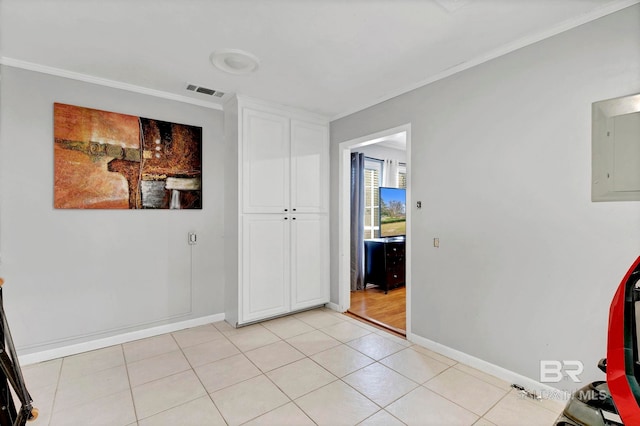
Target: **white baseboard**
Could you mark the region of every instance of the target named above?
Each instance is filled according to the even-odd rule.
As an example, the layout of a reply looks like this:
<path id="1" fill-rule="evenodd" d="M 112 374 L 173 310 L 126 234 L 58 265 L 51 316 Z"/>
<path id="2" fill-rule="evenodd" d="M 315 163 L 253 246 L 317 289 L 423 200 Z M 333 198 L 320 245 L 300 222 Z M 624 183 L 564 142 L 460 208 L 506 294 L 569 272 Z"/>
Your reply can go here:
<path id="1" fill-rule="evenodd" d="M 557 395 L 560 391 L 553 387 L 546 385 L 535 380 L 465 353 L 412 333 L 408 332 L 406 336 L 407 340 L 443 355 L 451 359 L 469 366 L 503 380 L 511 384 L 517 384 L 522 386 L 529 391 L 534 391 L 539 395 Z M 330 302 L 326 306 L 331 309 L 340 312 L 344 312 L 338 304 Z"/>
<path id="2" fill-rule="evenodd" d="M 332 302 L 328 302 L 326 305 L 326 307 L 335 311 L 342 313 L 343 313 L 347 310 L 342 309 L 339 305 Z"/>
<path id="3" fill-rule="evenodd" d="M 539 382 L 535 380 L 465 353 L 420 336 L 413 334 L 407 334 L 407 340 L 443 355 L 451 359 L 469 366 L 503 380 L 511 384 L 517 384 L 522 386 L 529 391 L 534 391 L 539 395 L 557 395 L 560 391 L 557 389 Z"/>
<path id="4" fill-rule="evenodd" d="M 97 339 L 86 342 L 61 347 L 49 350 L 18 356 L 19 363 L 23 366 L 81 353 L 141 339 L 151 337 L 224 320 L 226 316 L 222 313 L 159 326 L 117 335 L 105 338 Z"/>

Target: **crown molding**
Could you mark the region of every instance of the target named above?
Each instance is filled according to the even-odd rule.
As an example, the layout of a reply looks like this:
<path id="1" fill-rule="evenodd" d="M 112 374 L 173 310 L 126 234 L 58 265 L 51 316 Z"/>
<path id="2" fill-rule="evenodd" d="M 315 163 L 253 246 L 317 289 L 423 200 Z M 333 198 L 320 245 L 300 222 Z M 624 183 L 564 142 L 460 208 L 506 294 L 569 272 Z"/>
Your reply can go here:
<path id="1" fill-rule="evenodd" d="M 223 106 L 217 103 L 196 99 L 163 91 L 157 90 L 122 82 L 71 71 L 20 60 L 8 57 L 0 57 L 0 64 L 7 66 L 46 74 L 113 88 L 180 102 L 217 110 L 222 110 Z"/>
<path id="2" fill-rule="evenodd" d="M 640 0 L 622 0 L 610 3 L 583 15 L 562 22 L 548 29 L 520 39 L 511 42 L 480 56 L 447 69 L 426 79 L 396 91 L 392 92 L 369 103 L 360 105 L 349 109 L 332 117 L 331 122 L 340 119 L 414 90 L 448 77 L 522 48 L 572 29 L 579 26 L 634 5 L 640 3 Z"/>

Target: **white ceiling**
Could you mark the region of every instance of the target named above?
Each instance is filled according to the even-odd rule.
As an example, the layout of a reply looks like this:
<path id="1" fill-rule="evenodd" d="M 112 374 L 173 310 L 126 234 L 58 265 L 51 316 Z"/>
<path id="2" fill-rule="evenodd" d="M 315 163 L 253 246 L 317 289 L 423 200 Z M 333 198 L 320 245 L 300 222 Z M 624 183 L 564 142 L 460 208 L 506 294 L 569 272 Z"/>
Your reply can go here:
<path id="1" fill-rule="evenodd" d="M 203 104 L 220 100 L 185 90 L 187 83 L 303 108 L 334 118 L 340 117 L 544 38 L 636 3 L 640 0 L 0 0 L 0 63 L 43 71 Z M 243 49 L 254 54 L 261 60 L 258 72 L 250 75 L 231 75 L 214 68 L 208 59 L 212 51 L 223 48 Z"/>
<path id="2" fill-rule="evenodd" d="M 402 132 L 369 141 L 368 140 L 368 144 L 374 144 L 388 148 L 406 151 L 406 132 Z"/>

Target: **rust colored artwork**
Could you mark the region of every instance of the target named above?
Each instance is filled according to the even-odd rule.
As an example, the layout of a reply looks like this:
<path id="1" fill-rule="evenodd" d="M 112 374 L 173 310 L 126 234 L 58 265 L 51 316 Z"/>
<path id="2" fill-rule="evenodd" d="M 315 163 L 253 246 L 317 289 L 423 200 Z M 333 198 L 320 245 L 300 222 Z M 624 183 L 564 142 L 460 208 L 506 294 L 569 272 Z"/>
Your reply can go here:
<path id="1" fill-rule="evenodd" d="M 202 128 L 70 105 L 54 103 L 54 207 L 61 209 L 202 209 L 201 163 Z"/>

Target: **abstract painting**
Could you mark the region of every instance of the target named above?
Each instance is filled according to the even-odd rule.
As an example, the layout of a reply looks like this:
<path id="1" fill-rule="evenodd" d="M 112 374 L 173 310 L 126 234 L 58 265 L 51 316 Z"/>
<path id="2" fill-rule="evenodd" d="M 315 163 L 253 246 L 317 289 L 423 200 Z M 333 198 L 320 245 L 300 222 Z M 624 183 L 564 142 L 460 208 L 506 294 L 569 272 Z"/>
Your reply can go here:
<path id="1" fill-rule="evenodd" d="M 202 127 L 169 122 L 77 106 L 54 103 L 54 207 L 60 209 L 202 209 Z"/>

